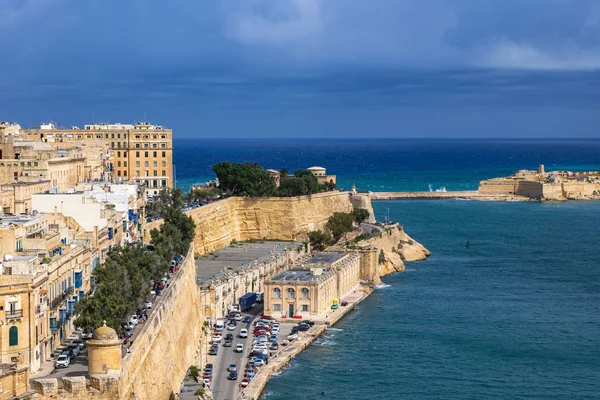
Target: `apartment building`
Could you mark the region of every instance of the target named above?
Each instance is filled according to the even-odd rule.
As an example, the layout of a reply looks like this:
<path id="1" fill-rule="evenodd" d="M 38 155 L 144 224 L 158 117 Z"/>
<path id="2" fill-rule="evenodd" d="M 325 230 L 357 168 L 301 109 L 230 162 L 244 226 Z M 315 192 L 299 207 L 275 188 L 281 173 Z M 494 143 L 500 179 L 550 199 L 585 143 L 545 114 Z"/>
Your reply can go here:
<path id="1" fill-rule="evenodd" d="M 154 196 L 163 188 L 167 189 L 173 187 L 172 129 L 143 122 L 134 124 L 95 124 L 85 125 L 83 129 L 76 127 L 70 129 L 58 128 L 51 124 L 43 124 L 39 127 L 22 130 L 20 138 L 24 140 L 36 140 L 56 146 L 71 146 L 76 143 L 79 147 L 91 146 L 102 147 L 110 151 L 108 159 L 112 180 L 119 182 L 133 182 L 145 185 L 147 195 Z"/>

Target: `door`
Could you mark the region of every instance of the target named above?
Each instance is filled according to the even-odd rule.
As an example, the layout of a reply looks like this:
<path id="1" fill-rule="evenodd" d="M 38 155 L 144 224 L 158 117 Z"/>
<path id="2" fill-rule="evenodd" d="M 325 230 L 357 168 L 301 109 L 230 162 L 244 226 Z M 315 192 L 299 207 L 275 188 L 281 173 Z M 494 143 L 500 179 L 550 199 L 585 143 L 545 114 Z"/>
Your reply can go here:
<path id="1" fill-rule="evenodd" d="M 289 304 L 288 317 L 292 317 L 294 314 L 294 304 Z"/>

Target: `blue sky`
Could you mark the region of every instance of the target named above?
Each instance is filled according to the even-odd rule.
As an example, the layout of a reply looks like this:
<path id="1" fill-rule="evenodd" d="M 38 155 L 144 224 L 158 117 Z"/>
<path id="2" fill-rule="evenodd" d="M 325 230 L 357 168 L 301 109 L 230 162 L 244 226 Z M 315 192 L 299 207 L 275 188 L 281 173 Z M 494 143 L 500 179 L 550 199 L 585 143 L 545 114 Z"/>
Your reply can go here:
<path id="1" fill-rule="evenodd" d="M 91 121 L 130 122 L 144 119 L 171 127 L 179 137 L 600 137 L 600 0 L 122 0 L 0 0 L 0 120 L 16 121 L 27 127 L 51 119 L 65 126 L 82 125 Z"/>

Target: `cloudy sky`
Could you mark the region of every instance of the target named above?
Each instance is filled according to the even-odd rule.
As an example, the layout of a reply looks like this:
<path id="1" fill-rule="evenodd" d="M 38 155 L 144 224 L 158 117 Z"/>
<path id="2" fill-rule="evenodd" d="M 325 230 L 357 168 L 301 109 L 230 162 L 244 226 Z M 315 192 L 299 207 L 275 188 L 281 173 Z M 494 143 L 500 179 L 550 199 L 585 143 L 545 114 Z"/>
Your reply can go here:
<path id="1" fill-rule="evenodd" d="M 0 120 L 16 121 L 27 127 L 51 119 L 65 126 L 80 125 L 93 121 L 130 122 L 144 119 L 172 127 L 178 137 L 582 137 L 600 137 L 600 0 L 0 0 Z"/>

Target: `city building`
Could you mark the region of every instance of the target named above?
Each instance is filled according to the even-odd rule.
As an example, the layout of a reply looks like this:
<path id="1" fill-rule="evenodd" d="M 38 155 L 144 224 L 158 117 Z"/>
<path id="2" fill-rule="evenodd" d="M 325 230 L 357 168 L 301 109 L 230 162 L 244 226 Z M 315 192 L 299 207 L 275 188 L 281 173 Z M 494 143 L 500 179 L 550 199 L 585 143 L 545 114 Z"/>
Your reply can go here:
<path id="1" fill-rule="evenodd" d="M 95 124 L 85 125 L 83 130 L 73 126 L 71 129 L 59 128 L 52 124 L 43 124 L 39 127 L 22 130 L 21 137 L 25 140 L 33 140 L 49 143 L 54 146 L 71 146 L 75 144 L 82 148 L 88 146 L 109 150 L 108 162 L 111 180 L 118 182 L 134 182 L 145 185 L 147 195 L 152 196 L 157 195 L 160 190 L 174 188 L 172 130 L 144 122 L 133 124 Z M 104 156 L 98 156 L 101 161 L 105 162 Z M 89 172 L 90 176 L 98 174 Z"/>
<path id="2" fill-rule="evenodd" d="M 318 183 L 322 184 L 327 183 L 331 183 L 336 184 L 336 175 L 327 175 L 326 170 L 325 168 L 317 166 L 312 166 L 314 167 L 307 168 L 307 170 L 317 177 Z"/>
<path id="3" fill-rule="evenodd" d="M 295 317 L 318 316 L 324 313 L 341 298 L 360 284 L 361 263 L 359 254 L 343 253 L 316 253 L 294 265 L 288 270 L 283 271 L 271 278 L 266 280 L 264 284 L 264 290 L 265 312 L 276 317 Z"/>

